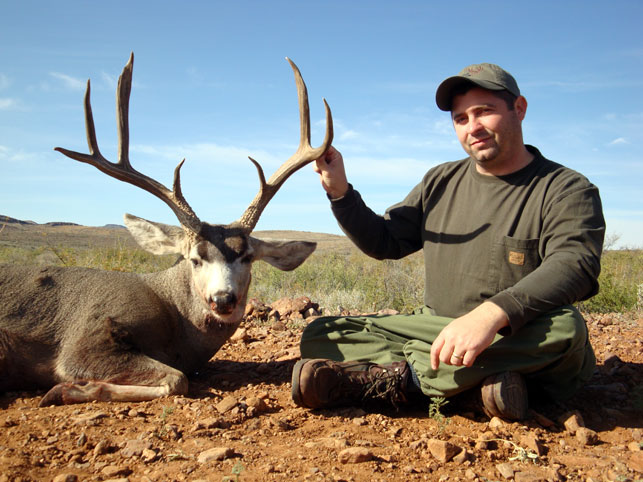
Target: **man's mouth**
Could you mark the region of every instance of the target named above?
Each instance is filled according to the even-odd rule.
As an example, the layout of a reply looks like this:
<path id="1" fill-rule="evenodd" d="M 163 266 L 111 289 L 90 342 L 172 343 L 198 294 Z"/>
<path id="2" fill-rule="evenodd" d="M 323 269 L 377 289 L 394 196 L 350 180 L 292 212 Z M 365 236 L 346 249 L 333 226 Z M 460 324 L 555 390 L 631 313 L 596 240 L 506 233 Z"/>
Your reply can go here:
<path id="1" fill-rule="evenodd" d="M 470 146 L 473 147 L 479 147 L 482 145 L 487 143 L 491 138 L 489 137 L 481 139 L 476 139 L 474 142 L 470 143 Z"/>

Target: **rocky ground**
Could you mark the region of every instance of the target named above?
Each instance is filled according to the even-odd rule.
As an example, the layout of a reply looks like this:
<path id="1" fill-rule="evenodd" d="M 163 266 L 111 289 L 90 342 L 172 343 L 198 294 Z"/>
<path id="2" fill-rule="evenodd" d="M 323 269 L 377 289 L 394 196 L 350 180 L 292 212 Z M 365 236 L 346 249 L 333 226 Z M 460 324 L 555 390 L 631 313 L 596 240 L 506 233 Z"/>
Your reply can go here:
<path id="1" fill-rule="evenodd" d="M 198 373 L 191 377 L 190 395 L 139 403 L 96 403 L 59 407 L 38 408 L 41 392 L 0 394 L 0 482 L 11 481 L 231 481 L 298 480 L 309 481 L 555 481 L 634 481 L 643 479 L 643 321 L 636 315 L 586 315 L 599 364 L 591 383 L 571 400 L 562 405 L 542 403 L 532 407 L 529 419 L 520 423 L 506 423 L 498 419 L 489 420 L 480 410 L 473 394 L 464 394 L 441 406 L 437 401 L 417 403 L 400 411 L 372 411 L 358 408 L 312 411 L 296 407 L 290 398 L 290 373 L 299 355 L 298 340 L 305 321 L 295 312 L 296 321 L 251 315 L 233 339 Z"/>

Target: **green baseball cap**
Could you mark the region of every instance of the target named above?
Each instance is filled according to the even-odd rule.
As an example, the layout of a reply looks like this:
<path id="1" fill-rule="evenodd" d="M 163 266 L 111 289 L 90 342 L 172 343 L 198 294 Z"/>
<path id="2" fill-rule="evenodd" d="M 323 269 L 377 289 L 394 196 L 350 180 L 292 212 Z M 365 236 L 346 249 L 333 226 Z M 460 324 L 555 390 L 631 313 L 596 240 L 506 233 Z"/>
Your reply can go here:
<path id="1" fill-rule="evenodd" d="M 440 84 L 436 92 L 436 102 L 439 108 L 444 111 L 450 111 L 454 89 L 463 84 L 472 84 L 490 90 L 506 90 L 515 95 L 520 97 L 520 91 L 516 81 L 512 75 L 497 65 L 488 63 L 482 63 L 480 64 L 474 64 L 464 68 L 457 76 L 449 77 Z"/>

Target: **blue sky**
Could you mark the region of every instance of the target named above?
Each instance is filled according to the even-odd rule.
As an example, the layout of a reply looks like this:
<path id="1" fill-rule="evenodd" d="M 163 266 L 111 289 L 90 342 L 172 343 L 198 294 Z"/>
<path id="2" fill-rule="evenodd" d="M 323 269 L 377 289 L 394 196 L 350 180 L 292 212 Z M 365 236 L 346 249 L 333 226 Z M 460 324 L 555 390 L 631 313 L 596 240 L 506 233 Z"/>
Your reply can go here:
<path id="1" fill-rule="evenodd" d="M 115 88 L 119 75 L 132 50 L 135 54 L 134 81 L 130 105 L 130 157 L 134 167 L 170 187 L 175 164 L 186 157 L 182 173 L 183 193 L 201 219 L 223 224 L 237 219 L 257 192 L 258 180 L 248 155 L 260 161 L 268 176 L 297 149 L 299 132 L 296 94 L 287 56 L 296 61 L 308 86 L 315 146 L 321 142 L 324 130 L 322 97 L 330 103 L 335 122 L 335 145 L 344 155 L 349 179 L 378 213 L 403 198 L 429 167 L 465 156 L 454 135 L 448 114 L 438 110 L 433 99 L 437 84 L 467 65 L 484 61 L 500 64 L 515 76 L 530 105 L 523 125 L 526 142 L 537 146 L 545 156 L 581 172 L 600 188 L 610 236 L 620 236 L 618 246 L 643 247 L 643 93 L 643 36 L 639 33 L 643 2 L 637 1 L 444 1 L 184 1 L 38 1 L 3 2 L 0 31 L 0 214 L 38 222 L 67 221 L 87 225 L 121 223 L 125 211 L 156 221 L 177 224 L 169 207 L 151 195 L 53 151 L 56 146 L 87 152 L 82 103 L 87 78 L 92 79 L 92 103 L 101 152 L 110 160 L 116 159 Z M 289 179 L 264 212 L 257 228 L 339 233 L 316 175 L 308 165 Z"/>

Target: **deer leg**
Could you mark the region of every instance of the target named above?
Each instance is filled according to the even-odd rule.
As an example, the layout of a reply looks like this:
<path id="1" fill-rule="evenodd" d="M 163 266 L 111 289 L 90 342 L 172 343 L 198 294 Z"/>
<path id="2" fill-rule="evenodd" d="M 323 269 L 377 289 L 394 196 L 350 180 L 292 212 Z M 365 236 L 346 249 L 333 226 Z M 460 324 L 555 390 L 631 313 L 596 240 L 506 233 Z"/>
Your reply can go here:
<path id="1" fill-rule="evenodd" d="M 40 402 L 40 406 L 71 404 L 95 401 L 116 401 L 127 402 L 146 401 L 165 396 L 186 394 L 188 390 L 188 381 L 186 376 L 178 370 L 143 355 L 139 356 L 135 364 L 139 369 L 133 369 L 130 353 L 130 367 L 123 367 L 123 372 L 101 379 L 86 379 L 60 383 L 56 385 L 48 391 Z"/>

